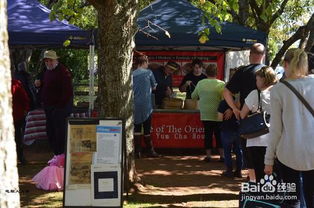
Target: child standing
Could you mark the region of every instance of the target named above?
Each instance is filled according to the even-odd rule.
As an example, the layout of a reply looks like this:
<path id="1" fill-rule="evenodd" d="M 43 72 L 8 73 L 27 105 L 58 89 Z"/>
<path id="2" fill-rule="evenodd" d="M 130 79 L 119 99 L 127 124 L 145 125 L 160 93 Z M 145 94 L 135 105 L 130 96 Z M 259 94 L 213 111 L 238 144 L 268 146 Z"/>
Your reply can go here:
<path id="1" fill-rule="evenodd" d="M 225 158 L 224 162 L 227 170 L 222 173 L 222 176 L 231 177 L 229 178 L 236 177 L 242 177 L 241 171 L 242 167 L 242 152 L 240 146 L 240 138 L 238 132 L 238 127 L 237 120 L 231 109 L 225 100 L 222 100 L 219 105 L 218 110 L 218 118 L 222 120 L 221 127 L 221 137 L 222 143 L 224 150 L 224 158 Z M 232 157 L 231 153 L 232 149 L 233 147 L 233 150 L 236 155 L 236 168 L 234 172 L 233 173 Z M 229 110 L 232 114 L 231 118 L 227 118 L 224 114 Z"/>

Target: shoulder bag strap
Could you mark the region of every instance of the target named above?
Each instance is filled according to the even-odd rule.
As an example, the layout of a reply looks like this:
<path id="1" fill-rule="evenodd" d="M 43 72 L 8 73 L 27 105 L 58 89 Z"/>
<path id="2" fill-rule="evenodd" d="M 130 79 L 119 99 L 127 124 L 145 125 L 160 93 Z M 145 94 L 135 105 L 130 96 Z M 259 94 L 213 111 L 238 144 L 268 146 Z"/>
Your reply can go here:
<path id="1" fill-rule="evenodd" d="M 304 105 L 311 113 L 314 118 L 314 111 L 312 107 L 310 105 L 298 91 L 288 82 L 284 80 L 281 80 L 280 82 L 287 86 L 300 100 Z"/>
<path id="2" fill-rule="evenodd" d="M 257 90 L 258 98 L 258 109 L 261 113 L 262 111 L 262 105 L 261 96 L 261 92 L 258 88 Z"/>

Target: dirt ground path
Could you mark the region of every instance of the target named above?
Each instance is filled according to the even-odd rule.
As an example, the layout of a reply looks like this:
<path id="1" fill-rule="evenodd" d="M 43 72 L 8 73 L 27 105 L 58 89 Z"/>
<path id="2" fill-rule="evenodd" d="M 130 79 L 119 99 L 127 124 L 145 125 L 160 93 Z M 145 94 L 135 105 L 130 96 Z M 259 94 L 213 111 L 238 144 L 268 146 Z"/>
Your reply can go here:
<path id="1" fill-rule="evenodd" d="M 142 180 L 143 184 L 140 188 L 140 193 L 130 197 L 133 201 L 153 204 L 149 207 L 227 207 L 229 208 L 238 207 L 238 195 L 241 183 L 245 179 L 231 179 L 220 176 L 224 167 L 223 163 L 219 162 L 217 157 L 210 163 L 202 162 L 203 156 L 165 156 L 161 158 L 147 158 L 136 160 L 137 171 Z"/>
<path id="2" fill-rule="evenodd" d="M 224 166 L 216 157 L 211 163 L 202 162 L 203 156 L 193 156 L 164 156 L 160 158 L 145 158 L 136 160 L 137 171 L 142 180 L 142 186 L 139 186 L 139 192 L 135 194 L 129 194 L 124 205 L 127 208 L 133 208 L 148 207 L 152 208 L 163 207 L 197 207 L 220 208 L 224 207 L 233 208 L 238 207 L 238 194 L 241 182 L 245 179 L 230 179 L 220 176 Z M 25 166 L 19 166 L 19 172 L 21 196 L 21 207 L 62 207 L 62 202 L 63 192 L 50 192 L 37 189 L 31 179 L 36 173 L 46 166 L 47 161 L 52 157 L 52 153 L 48 150 L 49 148 L 44 146 L 36 147 L 26 147 L 26 154 L 29 164 Z"/>

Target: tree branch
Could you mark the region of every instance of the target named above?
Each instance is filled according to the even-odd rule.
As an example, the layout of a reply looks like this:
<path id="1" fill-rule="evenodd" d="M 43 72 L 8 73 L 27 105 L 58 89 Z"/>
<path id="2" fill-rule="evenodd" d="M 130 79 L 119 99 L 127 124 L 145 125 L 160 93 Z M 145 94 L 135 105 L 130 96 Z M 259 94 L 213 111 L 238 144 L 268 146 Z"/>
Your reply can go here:
<path id="1" fill-rule="evenodd" d="M 53 5 L 54 4 L 58 2 L 58 0 L 49 0 L 47 6 L 50 10 L 51 9 Z"/>
<path id="2" fill-rule="evenodd" d="M 248 18 L 249 14 L 249 4 L 248 0 L 240 0 L 238 1 L 239 7 L 239 16 L 238 14 L 239 23 L 243 25 L 246 25 L 246 22 Z"/>
<path id="3" fill-rule="evenodd" d="M 311 50 L 313 46 L 314 48 L 314 31 L 311 31 L 306 45 L 304 49 L 306 52 L 312 51 Z"/>
<path id="4" fill-rule="evenodd" d="M 255 0 L 249 0 L 249 3 L 253 12 L 254 10 L 256 14 L 257 19 L 261 14 L 262 12 L 261 8 L 260 8 Z"/>
<path id="5" fill-rule="evenodd" d="M 102 2 L 101 0 L 86 0 L 88 1 L 90 5 L 94 6 L 95 8 L 99 8 L 99 4 L 100 6 Z"/>
<path id="6" fill-rule="evenodd" d="M 272 17 L 269 22 L 269 25 L 272 25 L 275 20 L 282 14 L 285 8 L 288 1 L 289 0 L 284 0 L 281 4 L 279 9 L 276 11 Z"/>
<path id="7" fill-rule="evenodd" d="M 306 51 L 310 51 L 311 49 L 314 45 L 314 15 L 313 13 L 307 25 L 309 30 L 309 34 L 310 32 L 309 37 L 307 43 L 304 49 Z"/>
<path id="8" fill-rule="evenodd" d="M 301 26 L 289 39 L 283 42 L 284 43 L 283 45 L 276 55 L 276 56 L 273 60 L 271 66 L 274 68 L 276 68 L 287 49 L 294 43 L 298 40 L 302 38 L 305 34 L 306 28 L 306 26 Z"/>

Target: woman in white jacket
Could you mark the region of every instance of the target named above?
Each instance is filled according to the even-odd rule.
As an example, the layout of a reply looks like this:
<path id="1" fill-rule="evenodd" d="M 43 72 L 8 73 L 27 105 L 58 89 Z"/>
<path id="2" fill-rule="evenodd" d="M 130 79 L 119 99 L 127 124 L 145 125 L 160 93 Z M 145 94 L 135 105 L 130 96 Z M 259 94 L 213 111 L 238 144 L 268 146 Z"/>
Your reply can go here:
<path id="1" fill-rule="evenodd" d="M 265 174 L 272 174 L 274 161 L 276 156 L 279 162 L 279 168 L 284 183 L 292 185 L 296 185 L 296 192 L 290 192 L 286 194 L 298 195 L 298 200 L 285 200 L 286 207 L 300 207 L 300 174 L 303 174 L 303 189 L 307 208 L 314 208 L 314 117 L 292 91 L 282 83 L 279 83 L 273 87 L 271 94 L 271 124 L 270 131 L 271 139 L 266 151 L 265 160 Z M 291 84 L 305 99 L 313 108 L 314 104 L 314 76 L 307 76 L 308 72 L 308 67 L 307 54 L 301 49 L 294 48 L 287 51 L 284 58 L 285 80 Z"/>

